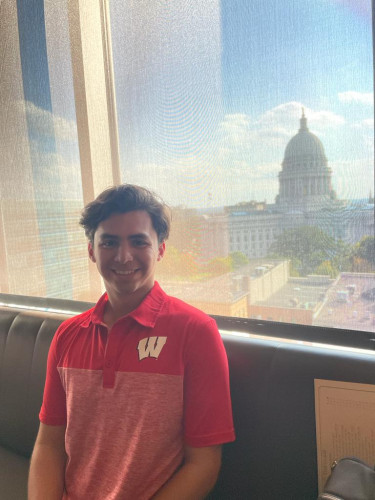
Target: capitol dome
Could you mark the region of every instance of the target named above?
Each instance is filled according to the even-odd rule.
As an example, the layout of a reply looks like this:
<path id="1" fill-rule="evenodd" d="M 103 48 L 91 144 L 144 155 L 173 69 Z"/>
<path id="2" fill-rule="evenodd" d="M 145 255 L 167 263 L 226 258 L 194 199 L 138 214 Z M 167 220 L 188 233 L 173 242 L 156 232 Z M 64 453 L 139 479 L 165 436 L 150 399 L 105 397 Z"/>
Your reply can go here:
<path id="1" fill-rule="evenodd" d="M 324 148 L 322 143 L 318 137 L 310 132 L 307 126 L 307 121 L 303 111 L 300 121 L 300 128 L 298 132 L 289 142 L 285 150 L 284 160 L 282 164 L 284 168 L 292 167 L 296 165 L 308 167 L 322 167 L 327 165 L 327 157 L 326 159 Z"/>
<path id="2" fill-rule="evenodd" d="M 281 171 L 279 174 L 279 193 L 276 202 L 282 210 L 303 211 L 309 211 L 319 209 L 329 205 L 331 200 L 335 199 L 335 193 L 332 188 L 331 181 L 332 172 L 328 165 L 323 145 L 319 138 L 310 132 L 307 126 L 307 120 L 302 108 L 302 116 L 300 120 L 300 128 L 298 132 L 288 143 L 286 147 Z"/>

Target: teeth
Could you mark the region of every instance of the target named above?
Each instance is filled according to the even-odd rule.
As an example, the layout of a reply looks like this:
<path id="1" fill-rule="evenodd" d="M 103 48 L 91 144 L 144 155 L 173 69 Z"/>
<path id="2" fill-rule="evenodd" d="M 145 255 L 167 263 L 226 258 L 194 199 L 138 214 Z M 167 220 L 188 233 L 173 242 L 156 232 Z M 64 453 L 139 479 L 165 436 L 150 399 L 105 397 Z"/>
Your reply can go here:
<path id="1" fill-rule="evenodd" d="M 115 273 L 121 275 L 129 275 L 135 272 L 135 270 L 123 271 L 118 270 L 114 270 Z"/>

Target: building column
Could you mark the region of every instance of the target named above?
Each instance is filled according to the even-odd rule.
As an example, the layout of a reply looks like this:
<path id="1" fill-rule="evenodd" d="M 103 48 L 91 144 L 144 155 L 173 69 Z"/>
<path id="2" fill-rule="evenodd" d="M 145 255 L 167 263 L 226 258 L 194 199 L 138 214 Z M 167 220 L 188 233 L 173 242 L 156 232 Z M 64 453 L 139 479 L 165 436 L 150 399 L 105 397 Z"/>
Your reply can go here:
<path id="1" fill-rule="evenodd" d="M 108 0 L 68 0 L 68 16 L 75 101 L 84 205 L 91 201 L 106 188 L 121 183 L 118 132 L 112 62 L 112 54 Z M 92 294 L 99 295 L 102 291 L 102 282 L 94 264 L 89 264 L 90 289 Z"/>
<path id="2" fill-rule="evenodd" d="M 84 205 L 91 201 L 107 187 L 121 182 L 119 159 L 118 137 L 112 62 L 111 41 L 108 4 L 107 0 L 68 0 L 69 28 L 75 100 L 83 192 Z"/>

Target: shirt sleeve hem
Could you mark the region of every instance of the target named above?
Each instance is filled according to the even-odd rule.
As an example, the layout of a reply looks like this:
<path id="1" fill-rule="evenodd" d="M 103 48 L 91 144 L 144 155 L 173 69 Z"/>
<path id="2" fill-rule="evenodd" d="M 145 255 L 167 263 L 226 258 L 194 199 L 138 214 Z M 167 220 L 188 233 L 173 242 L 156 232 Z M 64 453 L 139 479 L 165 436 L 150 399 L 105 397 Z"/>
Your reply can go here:
<path id="1" fill-rule="evenodd" d="M 46 425 L 58 426 L 61 425 L 66 425 L 66 419 L 58 416 L 47 416 L 41 413 L 40 412 L 39 417 L 40 422 Z"/>
<path id="2" fill-rule="evenodd" d="M 231 430 L 221 433 L 203 436 L 185 436 L 185 442 L 188 446 L 197 447 L 202 447 L 218 445 L 234 441 L 235 439 L 235 433 L 233 428 Z"/>

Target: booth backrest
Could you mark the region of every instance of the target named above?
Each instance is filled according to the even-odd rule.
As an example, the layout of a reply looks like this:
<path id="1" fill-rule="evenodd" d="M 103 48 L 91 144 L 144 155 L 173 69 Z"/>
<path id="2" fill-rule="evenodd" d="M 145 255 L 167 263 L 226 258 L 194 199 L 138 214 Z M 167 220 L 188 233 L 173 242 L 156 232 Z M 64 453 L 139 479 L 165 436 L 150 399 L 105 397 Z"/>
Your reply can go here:
<path id="1" fill-rule="evenodd" d="M 218 483 L 209 498 L 227 500 L 245 499 L 268 500 L 315 500 L 317 496 L 317 479 L 314 392 L 314 378 L 375 384 L 375 354 L 315 347 L 294 343 L 224 334 L 223 337 L 229 360 L 233 409 L 237 440 L 224 447 L 222 471 Z M 0 447 L 16 455 L 27 458 L 31 454 L 38 427 L 38 415 L 42 399 L 48 349 L 56 328 L 67 316 L 41 312 L 30 312 L 9 308 L 0 308 Z"/>
<path id="2" fill-rule="evenodd" d="M 314 379 L 322 379 L 375 384 L 375 354 L 341 350 L 252 338 L 239 338 L 225 335 L 224 339 L 230 366 L 232 399 L 237 441 L 225 447 L 222 472 L 214 493 L 214 498 L 227 499 L 253 498 L 257 500 L 316 500 L 318 493 L 314 385 Z"/>
<path id="3" fill-rule="evenodd" d="M 61 322 L 69 316 L 55 315 L 43 312 L 26 312 L 16 309 L 0 308 L 0 445 L 25 457 L 30 457 L 39 425 L 38 416 L 42 399 L 48 350 L 54 333 Z"/>

